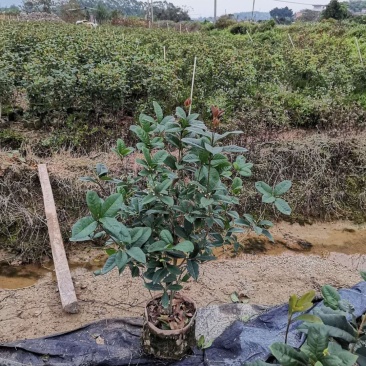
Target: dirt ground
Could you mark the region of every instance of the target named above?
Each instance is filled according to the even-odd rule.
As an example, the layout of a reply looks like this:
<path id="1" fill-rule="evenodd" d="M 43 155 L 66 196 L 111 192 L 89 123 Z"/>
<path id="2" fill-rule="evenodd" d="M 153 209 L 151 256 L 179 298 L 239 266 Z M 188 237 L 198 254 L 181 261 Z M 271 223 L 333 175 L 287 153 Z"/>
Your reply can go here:
<path id="1" fill-rule="evenodd" d="M 289 295 L 294 293 L 301 294 L 311 289 L 319 291 L 322 285 L 329 284 L 339 288 L 353 285 L 360 281 L 359 270 L 366 269 L 366 227 L 353 225 L 347 221 L 330 224 L 316 224 L 304 227 L 298 225 L 280 224 L 274 231 L 277 241 L 275 246 L 262 241 L 246 241 L 244 252 L 233 258 L 230 252 L 222 253 L 217 261 L 204 264 L 201 268 L 201 274 L 198 282 L 190 282 L 184 288 L 183 293 L 196 300 L 199 307 L 230 302 L 230 294 L 235 291 L 248 297 L 251 304 L 272 305 L 287 302 Z M 116 270 L 103 277 L 94 277 L 90 271 L 103 265 L 103 254 L 99 249 L 75 245 L 69 256 L 72 274 L 81 311 L 73 315 L 65 314 L 61 308 L 56 282 L 51 263 L 44 263 L 43 268 L 37 272 L 42 276 L 32 286 L 21 274 L 17 277 L 8 275 L 0 276 L 0 288 L 8 281 L 22 281 L 14 287 L 25 287 L 14 290 L 0 290 L 0 342 L 12 341 L 17 339 L 32 338 L 70 330 L 100 319 L 128 316 L 142 316 L 143 306 L 150 296 L 148 292 L 142 285 L 140 279 L 133 279 L 126 271 L 120 278 Z M 313 245 L 310 249 L 309 243 Z"/>

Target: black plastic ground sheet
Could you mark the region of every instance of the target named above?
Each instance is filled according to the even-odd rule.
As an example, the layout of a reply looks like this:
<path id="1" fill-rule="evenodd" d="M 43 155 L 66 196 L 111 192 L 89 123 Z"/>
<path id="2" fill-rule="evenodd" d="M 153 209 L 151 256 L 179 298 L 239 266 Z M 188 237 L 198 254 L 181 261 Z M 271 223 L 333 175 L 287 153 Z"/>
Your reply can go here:
<path id="1" fill-rule="evenodd" d="M 109 319 L 93 323 L 73 331 L 42 338 L 18 341 L 0 345 L 0 366 L 124 366 L 156 365 L 187 366 L 241 366 L 246 362 L 258 360 L 267 360 L 270 355 L 269 347 L 272 343 L 284 340 L 285 331 L 287 323 L 287 304 L 273 308 L 249 322 L 236 321 L 217 338 L 209 349 L 202 351 L 195 349 L 193 354 L 180 361 L 171 361 L 159 360 L 143 354 L 141 344 L 142 319 L 138 318 Z M 366 312 L 366 282 L 362 282 L 351 289 L 344 289 L 339 292 L 342 298 L 347 300 L 355 307 L 355 315 L 359 317 Z M 303 337 L 296 330 L 297 324 L 293 324 L 290 329 L 289 338 L 289 344 L 299 348 L 303 342 Z"/>

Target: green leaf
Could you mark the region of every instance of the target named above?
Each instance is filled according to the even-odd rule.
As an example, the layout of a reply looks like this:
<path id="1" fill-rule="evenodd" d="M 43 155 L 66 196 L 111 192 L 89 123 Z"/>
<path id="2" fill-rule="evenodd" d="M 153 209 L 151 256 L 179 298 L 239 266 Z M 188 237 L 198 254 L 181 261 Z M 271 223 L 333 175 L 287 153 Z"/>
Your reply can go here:
<path id="1" fill-rule="evenodd" d="M 208 185 L 209 191 L 211 191 L 215 190 L 218 186 L 220 182 L 220 176 L 217 170 L 216 169 L 211 167 L 209 174 L 209 187 Z"/>
<path id="2" fill-rule="evenodd" d="M 268 194 L 263 194 L 262 198 L 262 202 L 265 203 L 272 203 L 276 201 L 276 197 L 273 196 Z"/>
<path id="3" fill-rule="evenodd" d="M 188 154 L 184 156 L 182 160 L 185 162 L 190 163 L 195 163 L 200 161 L 200 160 L 197 155 L 192 154 Z"/>
<path id="4" fill-rule="evenodd" d="M 166 291 L 165 290 L 161 300 L 163 308 L 167 309 L 169 305 L 169 297 Z"/>
<path id="5" fill-rule="evenodd" d="M 146 257 L 144 252 L 138 247 L 132 247 L 126 251 L 128 255 L 137 261 L 144 264 L 146 263 Z"/>
<path id="6" fill-rule="evenodd" d="M 145 286 L 148 290 L 153 291 L 161 291 L 165 288 L 162 285 L 158 284 L 154 284 L 151 282 L 149 283 L 145 283 Z"/>
<path id="7" fill-rule="evenodd" d="M 163 120 L 164 116 L 161 106 L 156 102 L 154 100 L 153 105 L 155 114 L 157 118 L 157 120 L 159 123 Z"/>
<path id="8" fill-rule="evenodd" d="M 142 227 L 138 228 L 134 228 L 134 229 L 138 229 L 138 234 L 134 235 L 132 235 L 131 242 L 132 246 L 140 247 L 147 242 L 147 241 L 150 237 L 152 233 L 152 229 L 148 227 Z"/>
<path id="9" fill-rule="evenodd" d="M 292 212 L 290 207 L 286 201 L 280 198 L 277 198 L 275 201 L 275 207 L 282 213 L 286 215 L 290 215 L 291 213 Z"/>
<path id="10" fill-rule="evenodd" d="M 200 139 L 188 138 L 185 138 L 181 139 L 182 142 L 188 145 L 198 148 L 202 150 L 204 149 L 201 144 L 202 144 L 202 140 Z"/>
<path id="11" fill-rule="evenodd" d="M 163 164 L 165 160 L 169 155 L 169 153 L 167 151 L 163 150 L 158 150 L 160 151 L 156 152 L 152 158 L 152 161 L 156 164 Z"/>
<path id="12" fill-rule="evenodd" d="M 274 343 L 269 347 L 272 353 L 280 363 L 283 366 L 308 366 L 309 360 L 306 354 L 302 352 L 297 351 L 290 346 L 285 344 L 279 343 Z"/>
<path id="13" fill-rule="evenodd" d="M 230 297 L 232 302 L 235 303 L 240 303 L 239 297 L 237 293 L 238 292 L 235 292 L 231 294 Z"/>
<path id="14" fill-rule="evenodd" d="M 231 188 L 234 193 L 236 194 L 240 192 L 243 187 L 243 183 L 241 179 L 238 177 L 236 177 L 235 179 L 234 177 Z"/>
<path id="15" fill-rule="evenodd" d="M 298 321 L 302 321 L 312 323 L 323 323 L 321 319 L 317 316 L 310 314 L 303 314 L 293 319 L 293 322 Z"/>
<path id="16" fill-rule="evenodd" d="M 340 360 L 339 365 L 340 366 L 354 366 L 358 358 L 358 356 L 353 354 L 350 352 L 346 350 L 342 349 L 342 347 L 338 344 L 334 342 L 330 342 L 328 346 L 328 351 L 330 355 Z M 326 366 L 334 366 L 336 362 L 332 362 L 327 358 L 329 357 L 324 357 L 322 361 L 323 365 Z"/>
<path id="17" fill-rule="evenodd" d="M 176 284 L 173 284 L 169 285 L 167 289 L 170 291 L 179 291 L 183 289 L 183 286 Z"/>
<path id="18" fill-rule="evenodd" d="M 98 195 L 95 191 L 92 191 L 88 190 L 86 196 L 86 201 L 89 209 L 91 213 L 95 220 L 98 220 L 100 217 L 101 213 L 102 201 Z"/>
<path id="19" fill-rule="evenodd" d="M 321 288 L 321 290 L 324 300 L 324 305 L 334 310 L 338 309 L 338 303 L 341 299 L 341 298 L 337 290 L 333 287 L 329 285 L 326 285 Z"/>
<path id="20" fill-rule="evenodd" d="M 149 194 L 145 196 L 142 200 L 142 205 L 145 205 L 150 203 L 156 200 L 156 196 L 151 193 L 149 193 Z"/>
<path id="21" fill-rule="evenodd" d="M 107 260 L 101 271 L 101 275 L 102 273 L 103 275 L 109 272 L 114 269 L 115 266 L 116 268 L 116 254 L 112 254 Z"/>
<path id="22" fill-rule="evenodd" d="M 315 327 L 318 331 L 322 328 L 326 329 L 330 336 L 332 337 L 341 339 L 346 341 L 350 343 L 354 343 L 356 341 L 355 334 L 354 332 L 350 333 L 351 330 L 344 330 L 338 327 L 340 325 L 332 326 L 325 323 L 330 322 L 322 316 L 318 314 L 322 320 L 324 324 L 312 323 L 304 323 L 299 326 L 297 330 L 307 333 L 309 329 Z M 331 323 L 335 324 L 334 322 Z"/>
<path id="23" fill-rule="evenodd" d="M 249 151 L 245 148 L 233 145 L 228 145 L 230 146 L 224 146 L 222 151 L 224 152 L 235 153 L 243 153 Z"/>
<path id="24" fill-rule="evenodd" d="M 88 216 L 79 220 L 73 225 L 72 230 L 72 237 L 68 240 L 73 241 L 83 241 L 88 240 L 89 235 L 93 233 L 97 227 L 98 226 L 98 222 L 94 220 L 94 218 L 90 216 Z"/>
<path id="25" fill-rule="evenodd" d="M 366 281 L 366 272 L 362 271 L 361 270 L 360 274 L 363 280 Z"/>
<path id="26" fill-rule="evenodd" d="M 301 306 L 307 306 L 307 304 L 312 303 L 312 302 L 314 299 L 316 294 L 314 290 L 310 290 L 310 291 L 306 293 L 299 298 L 297 302 L 297 306 L 303 307 Z"/>
<path id="27" fill-rule="evenodd" d="M 269 185 L 262 181 L 260 181 L 255 183 L 255 187 L 261 194 L 266 195 L 271 195 L 273 194 L 273 190 Z"/>
<path id="28" fill-rule="evenodd" d="M 215 133 L 214 138 L 214 142 L 216 142 L 229 136 L 233 134 L 243 134 L 243 131 L 228 131 L 230 132 L 225 132 L 225 133 L 221 135 L 217 133 Z"/>
<path id="29" fill-rule="evenodd" d="M 167 264 L 167 268 L 169 272 L 177 276 L 179 276 L 181 273 L 181 271 L 178 266 L 174 265 Z"/>
<path id="30" fill-rule="evenodd" d="M 165 190 L 169 188 L 171 185 L 173 181 L 171 179 L 167 179 L 165 180 L 161 183 L 159 183 L 156 187 L 156 192 L 159 193 L 160 193 Z"/>
<path id="31" fill-rule="evenodd" d="M 176 164 L 177 162 L 177 158 L 171 155 L 170 155 L 165 159 L 164 164 L 173 170 L 176 170 L 177 168 Z"/>
<path id="32" fill-rule="evenodd" d="M 181 107 L 177 107 L 176 110 L 176 114 L 179 118 L 186 119 L 187 117 L 187 116 L 185 112 Z"/>
<path id="33" fill-rule="evenodd" d="M 126 253 L 121 251 L 118 251 L 116 254 L 115 261 L 117 266 L 120 271 L 125 267 L 128 261 L 128 257 Z"/>
<path id="34" fill-rule="evenodd" d="M 271 233 L 266 229 L 262 229 L 262 233 L 261 234 L 265 236 L 272 242 L 274 242 L 274 239 Z"/>
<path id="35" fill-rule="evenodd" d="M 131 237 L 129 232 L 127 228 L 121 223 L 114 218 L 106 217 L 99 220 L 103 227 L 103 228 L 107 233 L 115 238 L 122 243 L 125 243 L 130 244 L 131 242 Z"/>
<path id="36" fill-rule="evenodd" d="M 173 249 L 179 251 L 181 251 L 185 253 L 189 253 L 194 251 L 194 246 L 192 242 L 188 241 L 184 241 L 180 243 L 179 243 L 171 249 Z"/>
<path id="37" fill-rule="evenodd" d="M 201 207 L 204 208 L 208 207 L 210 205 L 215 202 L 214 199 L 210 198 L 212 199 L 208 199 L 204 197 L 202 197 L 200 201 Z"/>
<path id="38" fill-rule="evenodd" d="M 168 244 L 172 244 L 173 242 L 173 238 L 172 234 L 167 230 L 165 229 L 160 232 L 160 238 L 165 242 Z"/>
<path id="39" fill-rule="evenodd" d="M 199 272 L 199 266 L 197 262 L 196 261 L 188 260 L 187 264 L 187 268 L 188 272 L 196 281 L 198 280 Z"/>
<path id="40" fill-rule="evenodd" d="M 122 194 L 118 193 L 117 193 L 110 196 L 106 199 L 102 205 L 100 215 L 102 217 L 115 217 L 120 209 L 123 203 L 123 198 Z"/>
<path id="41" fill-rule="evenodd" d="M 149 253 L 154 252 L 164 251 L 168 245 L 165 241 L 160 240 L 160 241 L 155 242 L 148 247 L 148 251 Z"/>
<path id="42" fill-rule="evenodd" d="M 174 199 L 172 197 L 168 196 L 162 196 L 158 198 L 160 199 L 160 200 L 167 205 L 171 207 L 174 205 Z"/>
<path id="43" fill-rule="evenodd" d="M 148 133 L 145 131 L 139 126 L 132 126 L 131 125 L 130 130 L 136 134 L 136 135 L 144 144 L 149 145 L 150 143 L 150 139 Z"/>
<path id="44" fill-rule="evenodd" d="M 213 155 L 220 154 L 218 153 L 222 152 L 223 148 L 221 147 L 214 147 L 207 143 L 204 143 L 205 149 Z"/>
<path id="45" fill-rule="evenodd" d="M 159 268 L 154 274 L 152 280 L 153 284 L 157 284 L 162 282 L 161 281 L 168 275 L 168 270 L 165 268 Z"/>
<path id="46" fill-rule="evenodd" d="M 292 186 L 292 182 L 288 180 L 285 180 L 276 185 L 274 189 L 274 195 L 276 196 L 280 196 L 287 192 L 291 187 Z"/>
<path id="47" fill-rule="evenodd" d="M 320 329 L 311 328 L 309 329 L 308 336 L 306 342 L 300 350 L 305 353 L 310 359 L 321 360 L 324 356 L 324 352 L 328 347 L 329 339 L 329 335 L 325 328 L 318 328 Z"/>
<path id="48" fill-rule="evenodd" d="M 273 227 L 274 225 L 271 221 L 267 220 L 261 220 L 258 224 L 258 225 L 270 227 Z"/>
<path id="49" fill-rule="evenodd" d="M 150 132 L 151 130 L 151 125 L 154 125 L 155 123 L 155 122 L 154 118 L 143 113 L 142 112 L 139 116 L 139 121 L 142 127 L 146 132 Z"/>
<path id="50" fill-rule="evenodd" d="M 99 178 L 104 176 L 108 174 L 108 169 L 106 165 L 102 163 L 98 163 L 97 165 L 96 163 L 96 172 Z"/>

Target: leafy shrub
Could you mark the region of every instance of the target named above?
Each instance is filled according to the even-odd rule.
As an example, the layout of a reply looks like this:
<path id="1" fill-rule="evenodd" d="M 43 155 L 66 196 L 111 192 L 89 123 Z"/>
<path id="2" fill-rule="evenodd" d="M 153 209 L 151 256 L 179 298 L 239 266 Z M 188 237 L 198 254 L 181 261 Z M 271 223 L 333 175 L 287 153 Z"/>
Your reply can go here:
<path id="1" fill-rule="evenodd" d="M 224 15 L 220 17 L 219 17 L 216 22 L 215 25 L 216 28 L 220 29 L 224 29 L 228 28 L 236 23 L 235 19 L 234 19 L 228 15 Z"/>
<path id="2" fill-rule="evenodd" d="M 242 191 L 243 183 L 241 177 L 250 177 L 252 166 L 241 153 L 245 153 L 247 149 L 233 145 L 225 145 L 223 141 L 229 136 L 238 135 L 241 131 L 231 131 L 221 134 L 216 132 L 223 112 L 216 107 L 212 107 L 212 131 L 202 122 L 198 120 L 198 114 L 187 114 L 183 108 L 176 108 L 176 116 L 164 116 L 160 106 L 154 102 L 155 118 L 141 113 L 138 125 L 130 126 L 139 141 L 135 146 L 142 156 L 135 160 L 140 168 L 138 175 L 115 178 L 110 177 L 106 166 L 98 163 L 95 177 L 83 177 L 84 181 L 96 183 L 109 182 L 116 187 L 113 194 L 103 199 L 94 191 L 88 191 L 86 197 L 90 215 L 79 220 L 73 227 L 71 241 L 83 241 L 98 238 L 105 239 L 109 256 L 104 267 L 95 274 L 105 274 L 117 267 L 121 275 L 128 268 L 134 277 L 142 275 L 147 290 L 162 292 L 161 304 L 172 312 L 172 301 L 176 293 L 189 278 L 198 279 L 200 264 L 215 259 L 212 249 L 228 244 L 238 247 L 237 234 L 252 231 L 273 240 L 268 230 L 273 224 L 258 215 L 245 214 L 241 217 L 235 209 L 239 202 L 236 196 Z M 272 204 L 285 215 L 292 213 L 290 207 L 282 197 L 291 187 L 291 181 L 284 181 L 273 187 L 261 181 L 254 184 L 264 203 Z M 135 148 L 127 147 L 122 140 L 118 140 L 115 152 L 122 161 L 133 152 Z M 186 100 L 186 107 L 190 107 L 190 100 Z M 232 154 L 238 154 L 235 159 L 231 159 Z"/>

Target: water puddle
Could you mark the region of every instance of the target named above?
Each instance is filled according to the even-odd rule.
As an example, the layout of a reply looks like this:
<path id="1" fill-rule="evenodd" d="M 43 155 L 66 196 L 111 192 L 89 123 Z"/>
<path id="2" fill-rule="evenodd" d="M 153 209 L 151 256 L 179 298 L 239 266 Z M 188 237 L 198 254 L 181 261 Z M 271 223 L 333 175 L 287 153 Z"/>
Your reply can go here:
<path id="1" fill-rule="evenodd" d="M 0 289 L 16 289 L 25 288 L 33 285 L 49 271 L 41 266 L 31 264 L 29 265 L 14 266 L 9 264 L 6 262 L 0 262 Z"/>
<path id="2" fill-rule="evenodd" d="M 366 270 L 366 226 L 357 226 L 347 222 L 338 222 L 337 223 L 317 224 L 304 226 L 281 223 L 271 230 L 277 242 L 273 244 L 261 237 L 243 237 L 240 241 L 242 246 L 238 254 L 234 255 L 231 250 L 221 248 L 215 251 L 216 255 L 223 259 L 235 258 L 244 261 L 247 256 L 259 256 L 268 255 L 272 256 L 285 255 L 316 255 L 356 270 Z M 47 274 L 51 273 L 54 281 L 56 281 L 53 264 L 47 264 L 47 268 L 35 265 L 29 265 L 13 266 L 5 262 L 0 262 L 0 289 L 20 289 L 34 285 Z M 91 272 L 102 267 L 106 256 L 99 252 L 96 257 L 92 254 L 77 259 L 77 261 L 69 264 L 71 270 L 79 268 L 84 268 Z"/>
<path id="3" fill-rule="evenodd" d="M 0 289 L 6 290 L 10 290 L 26 288 L 31 286 L 35 284 L 43 277 L 50 272 L 52 274 L 52 278 L 56 283 L 56 278 L 54 270 L 54 266 L 52 263 L 47 265 L 47 267 L 42 266 L 33 264 L 19 265 L 12 265 L 6 262 L 0 262 Z M 78 268 L 84 268 L 90 271 L 94 271 L 100 268 L 102 264 L 94 264 L 90 262 L 83 263 L 68 263 L 71 270 Z"/>

